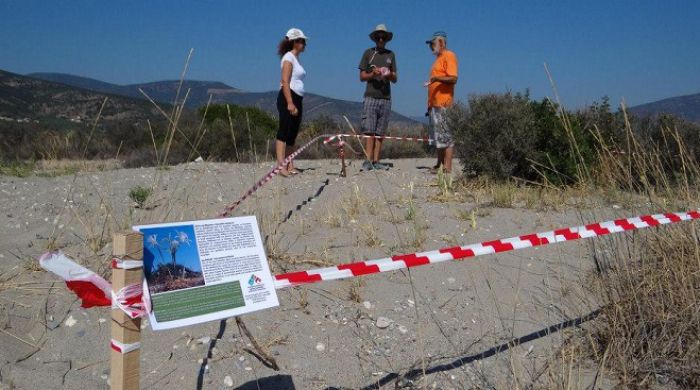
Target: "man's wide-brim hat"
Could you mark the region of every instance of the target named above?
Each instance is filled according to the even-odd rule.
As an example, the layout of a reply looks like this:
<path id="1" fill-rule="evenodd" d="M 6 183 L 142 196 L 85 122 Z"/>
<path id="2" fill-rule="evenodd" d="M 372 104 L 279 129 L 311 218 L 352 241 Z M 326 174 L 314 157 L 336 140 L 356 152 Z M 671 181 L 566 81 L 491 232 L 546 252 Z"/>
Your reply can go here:
<path id="1" fill-rule="evenodd" d="M 374 41 L 376 41 L 375 36 L 376 34 L 381 32 L 385 33 L 387 37 L 385 41 L 386 42 L 391 41 L 393 37 L 393 33 L 389 31 L 388 31 L 387 27 L 383 24 L 378 24 L 375 28 L 369 35 L 370 39 Z"/>

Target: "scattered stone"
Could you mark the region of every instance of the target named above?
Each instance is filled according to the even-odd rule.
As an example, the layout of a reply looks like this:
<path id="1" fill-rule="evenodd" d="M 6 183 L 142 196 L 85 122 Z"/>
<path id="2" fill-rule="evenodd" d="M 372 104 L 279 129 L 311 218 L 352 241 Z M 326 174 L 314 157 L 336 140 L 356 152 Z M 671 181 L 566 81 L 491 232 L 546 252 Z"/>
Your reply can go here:
<path id="1" fill-rule="evenodd" d="M 452 277 L 448 277 L 450 278 L 447 278 L 447 282 L 450 284 L 451 284 L 455 283 L 456 279 Z"/>
<path id="2" fill-rule="evenodd" d="M 232 376 L 226 375 L 224 379 L 224 385 L 227 387 L 233 387 L 233 381 L 231 377 Z"/>
<path id="3" fill-rule="evenodd" d="M 211 337 L 207 336 L 205 336 L 198 339 L 197 338 L 197 343 L 200 344 L 209 344 L 210 340 L 211 342 Z"/>
<path id="4" fill-rule="evenodd" d="M 250 371 L 253 369 L 251 367 L 247 366 L 244 368 L 246 371 Z"/>
<path id="5" fill-rule="evenodd" d="M 372 304 L 368 301 L 364 301 L 363 303 L 364 307 L 368 310 L 372 308 Z"/>
<path id="6" fill-rule="evenodd" d="M 326 347 L 325 346 L 323 343 L 319 342 L 316 346 L 316 350 L 319 352 L 324 352 Z"/>
<path id="7" fill-rule="evenodd" d="M 77 320 L 74 319 L 72 315 L 71 315 L 66 319 L 65 324 L 68 328 L 73 327 L 76 323 L 77 325 Z"/>
<path id="8" fill-rule="evenodd" d="M 403 334 L 406 334 L 408 331 L 407 327 L 403 325 L 399 325 L 398 328 L 399 332 Z"/>
<path id="9" fill-rule="evenodd" d="M 378 317 L 375 324 L 377 328 L 384 329 L 390 326 L 391 322 L 391 320 L 385 317 L 380 317 L 382 316 Z"/>

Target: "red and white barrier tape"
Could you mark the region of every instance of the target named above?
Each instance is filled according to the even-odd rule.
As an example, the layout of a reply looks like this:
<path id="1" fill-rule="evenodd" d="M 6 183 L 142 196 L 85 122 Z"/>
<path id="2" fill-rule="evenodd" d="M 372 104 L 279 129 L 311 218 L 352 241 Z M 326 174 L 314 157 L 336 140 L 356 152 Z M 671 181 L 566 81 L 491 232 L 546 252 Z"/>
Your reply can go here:
<path id="1" fill-rule="evenodd" d="M 275 275 L 275 288 L 279 289 L 299 285 L 379 273 L 448 261 L 458 260 L 473 257 L 581 239 L 596 237 L 632 230 L 685 221 L 700 219 L 700 212 L 696 211 L 648 215 L 581 226 L 484 242 L 465 246 L 458 246 L 418 253 L 400 255 L 387 258 L 343 264 L 337 266 Z"/>
<path id="2" fill-rule="evenodd" d="M 394 140 L 411 141 L 431 143 L 432 140 L 430 138 L 418 137 L 413 137 L 391 136 L 379 136 L 359 134 L 335 134 L 325 139 L 323 143 L 326 144 L 336 139 L 336 138 L 341 139 L 344 137 L 367 138 L 371 138 L 385 140 Z"/>
<path id="3" fill-rule="evenodd" d="M 140 349 L 141 345 L 141 343 L 139 342 L 126 344 L 118 341 L 114 339 L 110 339 L 110 347 L 114 350 L 122 354 L 126 354 L 135 350 Z"/>
<path id="4" fill-rule="evenodd" d="M 287 157 L 281 164 L 273 168 L 260 179 L 240 197 L 237 201 L 226 207 L 222 213 L 218 217 L 222 218 L 227 217 L 245 200 L 267 183 L 275 176 L 287 165 L 292 161 L 304 150 L 320 139 L 324 138 L 323 144 L 327 144 L 337 139 L 341 142 L 343 137 L 371 138 L 396 140 L 424 142 L 431 143 L 432 139 L 426 138 L 391 136 L 378 136 L 351 134 L 324 134 L 316 137 L 309 141 Z"/>
<path id="5" fill-rule="evenodd" d="M 280 289 L 299 285 L 379 273 L 478 256 L 601 236 L 662 225 L 700 219 L 700 212 L 696 211 L 647 215 L 549 231 L 484 242 L 465 246 L 458 246 L 418 253 L 399 255 L 388 258 L 351 263 L 330 267 L 275 275 L 275 288 Z M 140 302 L 145 294 L 135 286 L 127 286 L 109 299 L 112 293 L 110 284 L 93 272 L 75 263 L 60 252 L 45 253 L 40 259 L 42 267 L 56 274 L 66 281 L 67 286 L 82 299 L 82 307 L 105 306 L 115 305 L 134 318 L 148 313 L 148 302 Z"/>
<path id="6" fill-rule="evenodd" d="M 137 284 L 126 286 L 115 293 L 110 283 L 92 271 L 72 261 L 60 251 L 45 253 L 39 260 L 42 267 L 63 279 L 69 289 L 73 291 L 81 300 L 81 307 L 88 308 L 96 306 L 109 306 L 122 310 L 131 318 L 145 316 L 148 309 L 147 303 L 143 299 L 143 285 Z M 142 261 L 124 260 L 113 258 L 111 267 L 118 268 L 133 269 L 142 267 Z"/>
<path id="7" fill-rule="evenodd" d="M 147 307 L 143 298 L 144 296 L 142 284 L 134 284 L 132 285 L 126 286 L 115 293 L 114 291 L 111 292 L 112 304 L 112 309 L 120 309 L 132 319 L 146 316 L 148 314 Z"/>
<path id="8" fill-rule="evenodd" d="M 143 267 L 143 262 L 140 260 L 124 260 L 116 257 L 112 258 L 111 267 L 114 269 L 134 269 Z"/>
<path id="9" fill-rule="evenodd" d="M 304 150 L 321 138 L 327 138 L 332 135 L 326 134 L 322 135 L 319 135 L 308 142 L 289 155 L 281 164 L 273 168 L 249 189 L 235 202 L 225 208 L 223 212 L 219 216 L 219 218 L 227 217 L 246 199 L 268 182 L 281 171 L 282 168 L 287 166 L 290 162 Z"/>

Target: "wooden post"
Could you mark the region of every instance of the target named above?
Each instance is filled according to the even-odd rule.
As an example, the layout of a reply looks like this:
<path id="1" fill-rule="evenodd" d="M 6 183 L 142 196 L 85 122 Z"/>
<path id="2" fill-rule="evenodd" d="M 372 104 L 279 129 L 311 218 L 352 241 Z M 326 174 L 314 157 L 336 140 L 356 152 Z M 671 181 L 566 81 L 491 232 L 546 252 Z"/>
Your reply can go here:
<path id="1" fill-rule="evenodd" d="M 112 389 L 121 390 L 139 389 L 140 353 L 140 348 L 124 354 L 110 347 L 111 359 L 111 372 L 110 381 Z M 123 344 L 131 344 L 140 342 L 140 332 L 141 318 L 132 319 L 120 309 L 112 309 L 111 339 Z M 126 231 L 113 234 L 113 253 L 114 257 L 126 260 L 143 260 L 143 238 L 142 233 Z M 125 286 L 142 283 L 143 268 L 133 269 L 112 269 L 112 288 L 116 292 Z"/>
<path id="2" fill-rule="evenodd" d="M 342 177 L 346 177 L 346 166 L 345 161 L 344 144 L 342 140 L 342 138 L 339 143 L 339 154 L 341 161 L 341 171 L 340 176 Z"/>

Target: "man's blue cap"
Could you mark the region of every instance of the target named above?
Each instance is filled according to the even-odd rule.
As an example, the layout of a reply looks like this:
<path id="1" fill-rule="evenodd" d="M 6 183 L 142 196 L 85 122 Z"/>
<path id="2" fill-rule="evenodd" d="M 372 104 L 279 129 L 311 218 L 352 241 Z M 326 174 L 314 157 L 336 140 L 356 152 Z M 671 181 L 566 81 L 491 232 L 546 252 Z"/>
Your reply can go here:
<path id="1" fill-rule="evenodd" d="M 434 40 L 439 37 L 446 39 L 447 37 L 447 33 L 443 31 L 436 31 L 429 40 L 426 41 L 427 44 L 429 44 Z"/>

